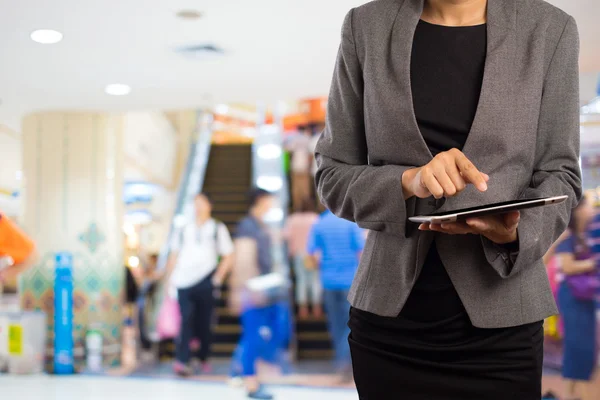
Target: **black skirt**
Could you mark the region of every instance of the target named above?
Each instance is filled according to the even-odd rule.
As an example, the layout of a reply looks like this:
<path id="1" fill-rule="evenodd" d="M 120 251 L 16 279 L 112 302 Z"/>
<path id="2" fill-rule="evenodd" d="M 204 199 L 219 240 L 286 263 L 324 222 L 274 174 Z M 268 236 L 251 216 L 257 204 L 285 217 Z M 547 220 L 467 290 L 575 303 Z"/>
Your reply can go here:
<path id="1" fill-rule="evenodd" d="M 539 400 L 541 396 L 541 387 L 543 356 L 543 321 L 514 328 L 494 329 L 482 329 L 473 327 L 466 312 L 439 321 L 416 322 L 401 315 L 396 318 L 383 317 L 352 308 L 350 315 L 351 334 L 349 338 L 356 384 L 361 400 Z"/>

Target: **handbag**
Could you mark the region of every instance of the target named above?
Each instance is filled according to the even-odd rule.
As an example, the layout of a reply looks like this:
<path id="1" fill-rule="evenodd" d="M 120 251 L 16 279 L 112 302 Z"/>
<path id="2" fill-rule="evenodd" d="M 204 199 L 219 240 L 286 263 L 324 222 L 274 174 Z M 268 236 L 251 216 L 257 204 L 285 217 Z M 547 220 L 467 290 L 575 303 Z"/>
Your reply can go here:
<path id="1" fill-rule="evenodd" d="M 178 300 L 173 296 L 166 292 L 157 320 L 157 332 L 161 340 L 168 339 L 174 339 L 179 336 L 181 325 L 181 315 Z"/>
<path id="2" fill-rule="evenodd" d="M 571 275 L 566 277 L 566 282 L 574 297 L 578 299 L 587 301 L 594 300 L 600 288 L 600 282 L 596 273 L 587 273 L 585 274 Z"/>

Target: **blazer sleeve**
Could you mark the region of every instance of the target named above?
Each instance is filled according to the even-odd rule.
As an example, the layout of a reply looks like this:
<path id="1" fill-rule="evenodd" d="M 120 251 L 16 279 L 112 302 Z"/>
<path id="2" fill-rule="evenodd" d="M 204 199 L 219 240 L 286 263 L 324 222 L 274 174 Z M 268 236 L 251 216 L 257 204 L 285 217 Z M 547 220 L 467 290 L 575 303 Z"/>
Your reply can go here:
<path id="1" fill-rule="evenodd" d="M 580 142 L 579 99 L 579 38 L 576 24 L 572 16 L 567 22 L 550 63 L 544 83 L 538 128 L 536 154 L 532 179 L 529 187 L 522 193 L 521 198 L 535 198 L 560 195 L 569 195 L 568 201 L 560 205 L 526 210 L 522 211 L 518 232 L 518 248 L 513 252 L 504 247 L 496 245 L 487 239 L 482 238 L 487 260 L 502 277 L 508 278 L 539 261 L 567 227 L 572 208 L 577 205 L 582 195 L 581 174 L 579 163 Z"/>
<path id="2" fill-rule="evenodd" d="M 336 216 L 355 222 L 362 228 L 400 235 L 406 235 L 407 206 L 403 194 L 401 177 L 406 170 L 414 167 L 393 165 L 377 166 L 369 166 L 363 109 L 363 90 L 364 86 L 362 69 L 357 54 L 353 34 L 352 21 L 353 11 L 349 12 L 344 21 L 341 40 L 328 101 L 326 127 L 317 144 L 315 152 L 318 168 L 316 175 L 316 183 L 321 200 Z"/>

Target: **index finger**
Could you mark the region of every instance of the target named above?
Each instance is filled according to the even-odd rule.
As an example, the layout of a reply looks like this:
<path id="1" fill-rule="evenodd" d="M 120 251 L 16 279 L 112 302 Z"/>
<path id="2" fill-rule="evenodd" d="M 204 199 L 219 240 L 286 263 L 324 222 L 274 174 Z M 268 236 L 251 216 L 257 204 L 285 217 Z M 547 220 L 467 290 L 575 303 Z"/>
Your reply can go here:
<path id="1" fill-rule="evenodd" d="M 485 179 L 483 175 L 475 166 L 464 154 L 461 153 L 457 155 L 455 160 L 456 164 L 464 179 L 476 186 L 477 189 L 482 192 L 486 191 L 488 187 Z"/>

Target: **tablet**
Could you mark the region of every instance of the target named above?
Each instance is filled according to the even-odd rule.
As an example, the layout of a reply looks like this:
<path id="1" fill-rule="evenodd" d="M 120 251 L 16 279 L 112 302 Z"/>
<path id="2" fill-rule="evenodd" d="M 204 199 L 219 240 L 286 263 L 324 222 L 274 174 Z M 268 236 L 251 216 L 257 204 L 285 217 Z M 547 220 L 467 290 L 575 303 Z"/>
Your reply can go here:
<path id="1" fill-rule="evenodd" d="M 514 211 L 563 203 L 569 196 L 559 196 L 543 198 L 516 200 L 486 205 L 457 210 L 448 211 L 424 216 L 409 217 L 409 221 L 416 223 L 423 223 L 438 224 L 463 220 L 469 218 L 505 213 Z"/>

